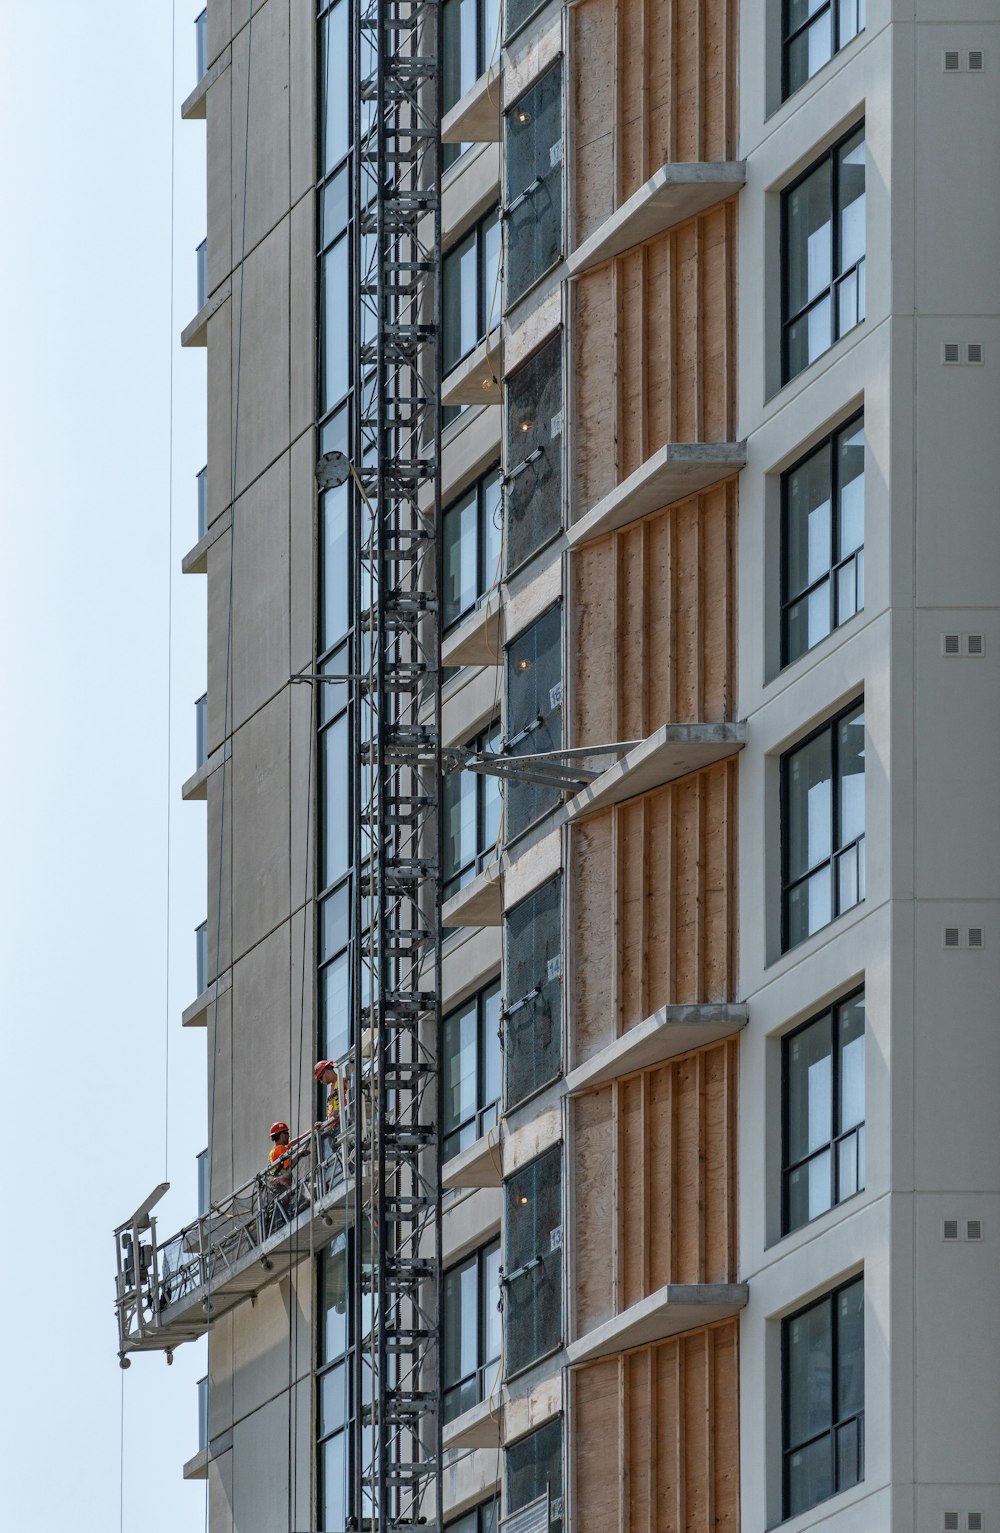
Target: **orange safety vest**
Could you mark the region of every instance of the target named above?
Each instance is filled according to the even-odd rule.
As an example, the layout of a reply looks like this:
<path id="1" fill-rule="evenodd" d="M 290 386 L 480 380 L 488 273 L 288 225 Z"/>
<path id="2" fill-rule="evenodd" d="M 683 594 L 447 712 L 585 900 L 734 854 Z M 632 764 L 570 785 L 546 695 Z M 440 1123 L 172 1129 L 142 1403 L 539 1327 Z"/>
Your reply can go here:
<path id="1" fill-rule="evenodd" d="M 334 1120 L 339 1120 L 340 1111 L 339 1100 L 339 1077 L 329 1087 L 327 1104 L 326 1121 L 330 1122 Z"/>
<path id="2" fill-rule="evenodd" d="M 277 1163 L 290 1154 L 290 1147 L 274 1144 L 270 1152 L 269 1164 L 273 1169 Z M 290 1185 L 291 1179 L 291 1166 L 287 1164 L 280 1168 L 281 1175 L 274 1174 L 274 1180 Z"/>

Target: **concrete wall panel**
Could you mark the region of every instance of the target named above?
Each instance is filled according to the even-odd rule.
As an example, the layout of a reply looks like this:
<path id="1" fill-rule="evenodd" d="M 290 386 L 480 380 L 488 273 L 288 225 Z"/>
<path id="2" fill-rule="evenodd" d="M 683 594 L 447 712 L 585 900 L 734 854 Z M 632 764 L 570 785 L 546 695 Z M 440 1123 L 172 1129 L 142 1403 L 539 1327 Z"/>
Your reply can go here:
<path id="1" fill-rule="evenodd" d="M 730 1321 L 574 1370 L 572 1379 L 575 1438 L 573 1458 L 573 1525 L 582 1529 L 642 1529 L 646 1533 L 737 1533 L 739 1518 L 738 1340 L 737 1323 Z"/>
<path id="2" fill-rule="evenodd" d="M 582 1335 L 668 1283 L 730 1282 L 736 1277 L 736 1123 L 738 1044 L 729 1040 L 604 1086 L 574 1100 L 573 1251 L 577 1259 L 570 1270 L 577 1335 Z"/>
<path id="3" fill-rule="evenodd" d="M 737 765 L 730 760 L 596 815 L 571 832 L 571 938 L 574 947 L 569 980 L 574 1063 L 579 1063 L 664 1005 L 732 1000 L 735 977 L 736 917 L 735 854 Z"/>
<path id="4" fill-rule="evenodd" d="M 734 157 L 736 126 L 736 6 L 733 0 L 678 0 L 672 5 L 650 5 L 647 0 L 586 0 L 569 11 L 572 76 L 570 106 L 573 158 L 574 245 L 578 245 L 665 163 L 722 160 Z"/>
<path id="5" fill-rule="evenodd" d="M 733 479 L 573 552 L 570 660 L 572 667 L 572 738 L 574 745 L 644 738 L 666 722 L 716 722 L 735 716 L 735 613 L 738 480 Z"/>
<path id="6" fill-rule="evenodd" d="M 267 0 L 266 5 L 254 7 L 253 28 L 242 31 L 233 42 L 231 63 L 232 141 L 232 267 L 237 268 L 243 248 L 249 253 L 284 216 L 290 204 L 289 158 L 289 91 L 288 0 Z M 244 227 L 244 179 L 246 183 L 246 218 Z M 248 103 L 248 58 L 250 71 Z M 243 157 L 248 144 L 248 159 Z"/>
<path id="7" fill-rule="evenodd" d="M 289 786 L 289 702 L 287 689 L 250 719 L 233 739 L 233 790 L 231 804 L 233 828 L 233 930 L 235 954 L 242 955 L 288 916 L 290 896 L 289 838 L 290 795 Z"/>
<path id="8" fill-rule="evenodd" d="M 237 494 L 283 452 L 289 443 L 289 241 L 290 219 L 286 218 L 248 255 L 243 268 L 242 337 L 240 341 L 240 272 L 234 274 L 232 299 L 233 347 L 233 391 L 239 386 Z"/>
<path id="9" fill-rule="evenodd" d="M 231 728 L 238 728 L 289 681 L 289 459 L 286 453 L 239 498 L 235 513 L 233 626 L 231 663 L 233 692 Z"/>
<path id="10" fill-rule="evenodd" d="M 572 450 L 573 472 L 571 516 L 577 519 L 667 442 L 731 441 L 734 429 L 735 297 L 735 201 L 731 201 L 579 277 L 573 284 L 572 366 L 576 408 Z"/>

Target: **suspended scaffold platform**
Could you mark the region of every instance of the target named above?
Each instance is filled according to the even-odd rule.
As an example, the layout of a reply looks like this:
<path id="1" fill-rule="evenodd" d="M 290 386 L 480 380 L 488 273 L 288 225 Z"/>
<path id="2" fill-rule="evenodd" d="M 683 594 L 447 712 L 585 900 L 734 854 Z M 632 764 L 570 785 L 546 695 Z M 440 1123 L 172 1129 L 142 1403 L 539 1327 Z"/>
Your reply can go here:
<path id="1" fill-rule="evenodd" d="M 170 1361 L 174 1347 L 205 1334 L 210 1323 L 287 1273 L 292 1266 L 327 1244 L 353 1222 L 357 1191 L 349 1151 L 352 1136 L 318 1125 L 291 1143 L 283 1161 L 259 1173 L 169 1239 L 159 1239 L 152 1209 L 170 1187 L 162 1182 L 127 1221 L 115 1231 L 117 1265 L 116 1302 L 121 1367 L 129 1367 L 128 1353 L 164 1349 Z"/>

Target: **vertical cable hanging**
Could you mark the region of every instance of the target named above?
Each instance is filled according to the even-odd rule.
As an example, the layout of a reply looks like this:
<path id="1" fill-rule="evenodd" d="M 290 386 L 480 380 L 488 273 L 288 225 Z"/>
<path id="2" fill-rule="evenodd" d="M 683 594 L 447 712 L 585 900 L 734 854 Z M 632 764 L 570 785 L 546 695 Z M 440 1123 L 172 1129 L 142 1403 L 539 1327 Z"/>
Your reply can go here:
<path id="1" fill-rule="evenodd" d="M 440 1018 L 441 719 L 440 710 L 440 412 L 441 230 L 440 207 L 440 0 L 359 0 L 355 69 L 358 386 L 354 460 L 365 493 L 354 496 L 360 684 L 357 692 L 356 897 L 355 1164 L 360 1171 L 355 1253 L 358 1331 L 355 1353 L 355 1401 L 359 1401 L 352 1490 L 354 1527 L 399 1531 L 441 1527 L 440 1312 L 440 1143 L 437 1119 Z"/>

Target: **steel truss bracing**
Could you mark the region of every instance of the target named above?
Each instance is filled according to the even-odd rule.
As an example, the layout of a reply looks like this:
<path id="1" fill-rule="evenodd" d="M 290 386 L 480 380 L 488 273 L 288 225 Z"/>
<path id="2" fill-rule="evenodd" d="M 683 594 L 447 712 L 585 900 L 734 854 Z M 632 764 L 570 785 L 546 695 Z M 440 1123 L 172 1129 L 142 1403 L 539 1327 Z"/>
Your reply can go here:
<path id="1" fill-rule="evenodd" d="M 357 387 L 353 460 L 361 493 L 355 495 L 355 605 L 358 645 L 355 728 L 355 912 L 356 1079 L 366 1081 L 370 1109 L 358 1118 L 359 1201 L 354 1256 L 357 1325 L 354 1389 L 357 1404 L 351 1495 L 354 1528 L 425 1531 L 441 1527 L 440 1152 L 437 1105 L 440 1020 L 441 723 L 440 718 L 440 395 L 441 389 L 440 0 L 360 0 L 355 43 L 355 214 Z"/>

